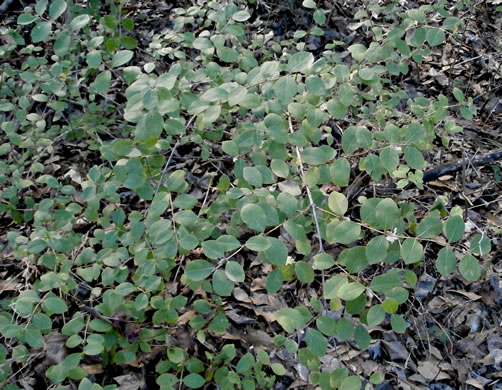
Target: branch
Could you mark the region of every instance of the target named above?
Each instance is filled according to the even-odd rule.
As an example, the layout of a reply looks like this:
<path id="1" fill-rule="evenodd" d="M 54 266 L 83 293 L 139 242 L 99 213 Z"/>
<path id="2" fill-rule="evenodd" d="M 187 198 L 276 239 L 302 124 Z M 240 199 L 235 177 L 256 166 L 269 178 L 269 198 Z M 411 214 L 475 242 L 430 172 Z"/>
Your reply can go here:
<path id="1" fill-rule="evenodd" d="M 318 237 L 319 247 L 319 253 L 324 252 L 321 233 L 318 219 L 316 210 L 316 206 L 313 199 L 309 186 L 307 185 L 305 181 L 304 168 L 299 147 L 296 145 L 296 150 L 297 156 L 300 166 L 300 175 L 303 183 L 304 183 L 307 193 L 312 211 L 313 217 L 315 223 L 316 231 Z M 289 129 L 291 133 L 294 133 L 291 118 L 288 114 Z"/>
<path id="2" fill-rule="evenodd" d="M 442 176 L 456 172 L 462 170 L 464 162 L 464 158 L 456 161 L 449 163 L 442 164 L 438 166 L 428 170 L 424 172 L 423 182 L 426 182 L 434 180 Z M 478 157 L 471 159 L 469 163 L 473 166 L 480 166 L 485 165 L 498 160 L 502 160 L 502 150 L 496 152 L 484 154 Z"/>
<path id="3" fill-rule="evenodd" d="M 1 13 L 5 12 L 13 1 L 14 0 L 4 0 L 4 1 L 0 6 L 0 13 Z"/>

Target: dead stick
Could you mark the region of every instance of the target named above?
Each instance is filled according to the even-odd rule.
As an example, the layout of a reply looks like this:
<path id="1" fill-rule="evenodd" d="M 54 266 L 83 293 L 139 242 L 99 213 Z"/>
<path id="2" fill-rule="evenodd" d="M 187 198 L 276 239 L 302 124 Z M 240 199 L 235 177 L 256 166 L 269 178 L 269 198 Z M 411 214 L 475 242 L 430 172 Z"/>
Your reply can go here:
<path id="1" fill-rule="evenodd" d="M 436 179 L 444 175 L 453 173 L 462 170 L 464 163 L 464 159 L 461 159 L 450 163 L 442 164 L 438 166 L 428 170 L 424 172 L 423 182 L 428 182 Z M 470 162 L 470 166 L 480 166 L 485 165 L 498 160 L 502 159 L 502 150 L 492 153 L 488 153 L 472 159 Z"/>

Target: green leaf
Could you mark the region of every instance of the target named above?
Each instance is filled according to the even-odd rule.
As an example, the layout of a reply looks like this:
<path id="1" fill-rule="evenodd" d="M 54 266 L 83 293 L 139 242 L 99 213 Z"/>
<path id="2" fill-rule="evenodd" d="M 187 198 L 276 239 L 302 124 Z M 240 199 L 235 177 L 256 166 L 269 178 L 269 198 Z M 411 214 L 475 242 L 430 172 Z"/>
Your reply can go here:
<path id="1" fill-rule="evenodd" d="M 407 238 L 401 246 L 400 252 L 401 256 L 406 264 L 412 264 L 416 263 L 421 260 L 424 254 L 423 247 L 417 239 L 413 238 Z"/>
<path id="2" fill-rule="evenodd" d="M 397 302 L 397 304 L 401 304 L 405 303 L 408 299 L 409 295 L 408 290 L 402 287 L 395 287 L 387 290 L 386 289 L 385 294 L 387 298 L 391 298 Z"/>
<path id="3" fill-rule="evenodd" d="M 305 84 L 308 92 L 313 95 L 316 96 L 325 96 L 327 93 L 326 87 L 324 81 L 319 77 L 315 76 L 311 76 L 306 79 L 306 80 Z M 289 106 L 288 109 L 290 108 Z"/>
<path id="4" fill-rule="evenodd" d="M 283 328 L 285 330 L 289 333 L 293 333 L 297 329 L 306 324 L 305 319 L 298 309 L 288 308 L 284 308 L 286 309 L 281 309 L 275 312 L 274 315 L 276 320 Z"/>
<path id="5" fill-rule="evenodd" d="M 328 202 L 329 207 L 335 214 L 339 216 L 343 216 L 347 210 L 348 208 L 348 201 L 345 196 L 341 193 L 334 191 L 329 195 Z"/>
<path id="6" fill-rule="evenodd" d="M 207 240 L 202 243 L 202 249 L 205 255 L 210 259 L 218 259 L 223 257 L 225 252 L 223 245 L 221 245 L 218 241 L 214 240 Z"/>
<path id="7" fill-rule="evenodd" d="M 361 272 L 365 269 L 368 264 L 368 261 L 366 257 L 365 250 L 365 246 L 356 246 L 342 250 L 338 258 L 338 262 L 346 267 L 348 272 L 353 273 L 357 273 Z"/>
<path id="8" fill-rule="evenodd" d="M 163 374 L 159 376 L 158 376 L 156 380 L 156 382 L 162 389 L 166 388 L 167 389 L 172 389 L 174 385 L 178 383 L 180 381 L 179 380 L 175 375 L 171 374 Z M 85 390 L 94 390 L 94 388 L 89 387 L 88 389 L 86 388 Z M 79 386 L 79 390 L 83 390 L 85 389 L 80 389 L 80 387 Z M 100 389 L 95 389 L 98 390 Z"/>
<path id="9" fill-rule="evenodd" d="M 284 161 L 277 159 L 273 159 L 271 162 L 270 167 L 273 173 L 277 176 L 283 178 L 287 178 L 289 175 L 289 167 Z"/>
<path id="10" fill-rule="evenodd" d="M 32 348 L 40 348 L 44 346 L 44 339 L 41 333 L 38 329 L 30 328 L 26 328 L 22 334 L 24 341 Z"/>
<path id="11" fill-rule="evenodd" d="M 240 243 L 234 236 L 230 235 L 221 235 L 216 241 L 223 247 L 224 251 L 230 251 L 238 248 L 242 245 Z"/>
<path id="12" fill-rule="evenodd" d="M 337 274 L 332 277 L 325 282 L 324 289 L 324 298 L 327 299 L 332 299 L 337 297 L 338 291 L 339 290 L 341 286 L 348 283 L 348 279 L 345 275 Z"/>
<path id="13" fill-rule="evenodd" d="M 221 296 L 230 296 L 235 285 L 231 280 L 229 280 L 225 272 L 219 269 L 214 272 L 212 280 L 213 292 Z"/>
<path id="14" fill-rule="evenodd" d="M 240 10 L 242 11 L 238 11 L 232 15 L 232 19 L 238 22 L 243 22 L 249 19 L 250 18 L 250 14 L 246 11 L 244 10 Z"/>
<path id="15" fill-rule="evenodd" d="M 362 325 L 358 325 L 355 330 L 354 338 L 356 343 L 360 349 L 364 350 L 368 348 L 371 341 L 371 338 L 366 328 Z"/>
<path id="16" fill-rule="evenodd" d="M 441 275 L 444 276 L 448 275 L 455 271 L 457 263 L 457 259 L 453 251 L 448 248 L 443 248 L 439 251 L 436 263 L 436 268 Z"/>
<path id="17" fill-rule="evenodd" d="M 25 25 L 30 24 L 35 21 L 39 19 L 36 15 L 24 14 L 25 13 L 21 14 L 17 17 L 17 24 L 20 25 Z"/>
<path id="18" fill-rule="evenodd" d="M 202 50 L 208 49 L 213 47 L 213 46 L 212 42 L 209 40 L 210 39 L 198 37 L 200 38 L 196 38 L 192 43 L 192 44 L 195 49 Z"/>
<path id="19" fill-rule="evenodd" d="M 392 328 L 396 333 L 400 333 L 401 334 L 405 333 L 407 327 L 407 323 L 406 322 L 402 316 L 397 314 L 392 314 L 391 317 L 391 324 Z"/>
<path id="20" fill-rule="evenodd" d="M 68 371 L 68 370 L 64 368 L 61 364 L 57 364 L 48 368 L 45 374 L 53 383 L 57 384 L 62 382 L 66 379 Z"/>
<path id="21" fill-rule="evenodd" d="M 152 218 L 155 217 L 160 217 L 165 211 L 169 206 L 169 204 L 170 194 L 166 192 L 160 192 L 158 193 L 157 193 L 152 202 L 148 210 L 148 216 Z"/>
<path id="22" fill-rule="evenodd" d="M 416 29 L 414 33 L 410 39 L 409 43 L 413 46 L 415 47 L 419 47 L 423 45 L 425 41 L 426 37 L 426 31 L 424 27 L 420 27 Z"/>
<path id="23" fill-rule="evenodd" d="M 232 140 L 228 140 L 230 141 L 226 141 L 222 142 L 222 148 L 225 153 L 232 156 L 237 156 L 239 153 L 239 148 L 238 144 L 234 141 Z"/>
<path id="24" fill-rule="evenodd" d="M 185 352 L 182 348 L 176 347 L 172 347 L 168 349 L 167 354 L 168 360 L 173 363 L 177 364 L 182 363 L 185 359 Z"/>
<path id="25" fill-rule="evenodd" d="M 298 86 L 293 76 L 282 76 L 274 85 L 274 92 L 276 97 L 280 100 L 282 104 L 286 105 L 292 102 L 294 98 L 298 92 Z"/>
<path id="26" fill-rule="evenodd" d="M 308 347 L 316 356 L 321 357 L 325 355 L 327 351 L 328 344 L 328 340 L 318 331 L 312 328 L 308 328 L 305 335 L 305 341 Z"/>
<path id="27" fill-rule="evenodd" d="M 362 126 L 351 126 L 345 130 L 342 136 L 342 148 L 346 154 L 352 154 L 360 148 L 370 148 L 372 144 L 372 137 L 370 131 L 366 127 Z"/>
<path id="28" fill-rule="evenodd" d="M 287 371 L 281 363 L 275 362 L 270 365 L 271 368 L 274 373 L 275 374 L 281 376 L 285 375 Z"/>
<path id="29" fill-rule="evenodd" d="M 185 175 L 185 171 L 181 170 L 177 170 L 171 173 L 166 181 L 165 185 L 166 185 L 168 191 L 175 192 L 180 192 L 185 187 L 186 183 L 184 179 Z M 193 212 L 185 211 L 185 215 L 189 215 L 194 216 L 194 219 L 196 219 Z M 186 222 L 182 221 L 176 222 L 183 224 L 187 224 Z"/>
<path id="30" fill-rule="evenodd" d="M 33 254 L 37 254 L 43 251 L 47 246 L 46 242 L 45 241 L 40 239 L 35 239 L 37 240 L 30 241 L 27 247 L 28 252 Z"/>
<path id="31" fill-rule="evenodd" d="M 255 167 L 245 167 L 243 170 L 243 176 L 244 178 L 247 182 L 255 187 L 262 187 L 263 183 L 263 180 L 262 175 L 259 169 Z"/>
<path id="32" fill-rule="evenodd" d="M 387 297 L 386 298 L 382 304 L 382 306 L 385 312 L 391 314 L 395 313 L 398 309 L 399 304 L 398 303 L 395 299 Z"/>
<path id="33" fill-rule="evenodd" d="M 214 269 L 214 266 L 208 262 L 204 260 L 192 260 L 194 261 L 189 261 L 186 267 L 185 271 L 186 275 L 190 280 L 195 281 L 202 281 L 212 273 Z"/>
<path id="34" fill-rule="evenodd" d="M 265 230 L 266 222 L 266 217 L 262 209 L 258 205 L 254 204 L 246 204 L 241 210 L 240 214 L 241 218 L 246 225 L 250 228 L 259 232 L 263 232 Z"/>
<path id="35" fill-rule="evenodd" d="M 352 104 L 354 96 L 354 94 L 353 90 L 349 85 L 345 84 L 340 87 L 339 93 L 339 97 L 340 101 L 344 106 L 348 107 Z"/>
<path id="36" fill-rule="evenodd" d="M 38 0 L 35 4 L 35 12 L 40 16 L 42 16 L 45 12 L 47 8 L 48 2 L 48 0 Z"/>
<path id="37" fill-rule="evenodd" d="M 283 277 L 282 273 L 280 269 L 274 269 L 267 277 L 265 282 L 265 286 L 268 294 L 273 294 L 280 290 L 281 287 L 283 283 Z"/>
<path id="38" fill-rule="evenodd" d="M 291 73 L 297 72 L 301 72 L 305 73 L 310 70 L 314 62 L 314 57 L 312 53 L 303 51 L 300 51 L 290 56 L 288 62 L 288 72 Z"/>
<path id="39" fill-rule="evenodd" d="M 393 228 L 397 225 L 399 216 L 399 209 L 394 200 L 389 198 L 385 198 L 379 202 L 375 209 L 375 216 L 379 227 L 384 230 L 388 230 Z"/>
<path id="40" fill-rule="evenodd" d="M 336 334 L 336 322 L 333 318 L 326 316 L 321 316 L 317 318 L 316 323 L 317 328 L 325 335 L 328 336 L 335 336 Z"/>
<path id="41" fill-rule="evenodd" d="M 32 41 L 33 43 L 37 43 L 45 41 L 48 39 L 51 32 L 52 26 L 52 22 L 43 22 L 41 21 L 36 23 L 36 24 L 31 31 L 31 35 Z"/>
<path id="42" fill-rule="evenodd" d="M 471 251 L 476 255 L 482 256 L 486 256 L 491 250 L 491 243 L 489 238 L 484 234 L 478 234 L 473 237 L 473 238 L 471 242 Z"/>
<path id="43" fill-rule="evenodd" d="M 319 147 L 309 147 L 304 149 L 301 155 L 304 163 L 312 165 L 320 165 L 324 164 L 333 159 L 336 155 L 336 151 L 332 148 L 326 145 Z"/>
<path id="44" fill-rule="evenodd" d="M 238 263 L 234 261 L 228 261 L 225 267 L 225 273 L 228 278 L 232 281 L 236 283 L 239 283 L 244 282 L 245 278 L 245 273 L 243 267 Z"/>
<path id="45" fill-rule="evenodd" d="M 303 262 L 299 262 L 295 263 L 295 270 L 298 280 L 303 283 L 309 283 L 313 282 L 314 278 L 314 272 L 312 267 L 310 264 Z"/>
<path id="46" fill-rule="evenodd" d="M 310 0 L 303 0 L 302 4 L 304 8 L 315 9 L 317 6 L 315 2 L 316 1 Z"/>
<path id="47" fill-rule="evenodd" d="M 357 282 L 352 282 L 354 283 L 348 283 L 343 285 L 338 289 L 337 296 L 342 299 L 348 301 L 353 300 L 360 296 L 366 289 L 366 287 L 361 284 Z"/>
<path id="48" fill-rule="evenodd" d="M 135 172 L 130 172 L 129 174 L 128 172 L 126 179 L 123 184 L 125 185 L 123 186 L 129 189 L 137 190 L 141 187 L 142 187 L 145 182 L 145 178 L 139 174 Z"/>
<path id="49" fill-rule="evenodd" d="M 63 335 L 68 336 L 70 336 L 74 334 L 78 334 L 85 326 L 85 324 L 82 317 L 75 317 L 64 325 L 61 331 Z"/>
<path id="50" fill-rule="evenodd" d="M 100 50 L 93 50 L 86 54 L 86 59 L 88 66 L 94 68 L 98 68 L 102 61 L 102 57 L 101 52 Z"/>
<path id="51" fill-rule="evenodd" d="M 462 258 L 459 264 L 459 270 L 461 274 L 467 281 L 472 282 L 476 281 L 480 278 L 481 274 L 481 268 L 477 259 L 471 255 L 467 255 Z"/>
<path id="52" fill-rule="evenodd" d="M 369 264 L 376 264 L 384 260 L 388 253 L 389 243 L 385 236 L 376 236 L 370 240 L 370 241 L 366 246 L 366 255 Z"/>
<path id="53" fill-rule="evenodd" d="M 463 25 L 463 23 L 462 19 L 452 16 L 448 16 L 450 17 L 445 18 L 443 22 L 443 27 L 448 30 L 455 32 L 459 31 L 458 30 L 458 27 Z"/>
<path id="54" fill-rule="evenodd" d="M 445 42 L 445 34 L 443 30 L 438 28 L 429 28 L 426 34 L 426 39 L 430 46 L 437 46 Z"/>
<path id="55" fill-rule="evenodd" d="M 248 249 L 259 252 L 263 251 L 267 249 L 271 246 L 270 242 L 266 237 L 262 236 L 255 236 L 248 239 L 245 245 Z"/>
<path id="56" fill-rule="evenodd" d="M 355 61 L 362 61 L 366 55 L 367 49 L 364 45 L 360 44 L 355 44 L 348 47 L 348 50 L 351 54 Z"/>
<path id="57" fill-rule="evenodd" d="M 347 159 L 341 158 L 334 161 L 330 166 L 330 174 L 333 184 L 343 187 L 348 186 L 350 178 L 350 174 L 351 170 L 350 168 L 350 164 Z"/>
<path id="58" fill-rule="evenodd" d="M 411 286 L 415 286 L 418 280 L 418 278 L 415 272 L 411 270 L 405 270 L 404 275 L 404 280 Z"/>
<path id="59" fill-rule="evenodd" d="M 64 33 L 61 33 L 54 43 L 54 46 L 53 46 L 55 54 L 61 57 L 68 53 L 70 46 L 72 41 L 70 36 Z"/>
<path id="60" fill-rule="evenodd" d="M 347 114 L 348 112 L 348 108 L 342 103 L 338 97 L 335 97 L 329 101 L 327 107 L 329 114 L 330 114 L 336 119 L 343 120 Z"/>
<path id="61" fill-rule="evenodd" d="M 337 242 L 343 244 L 348 244 L 356 241 L 359 237 L 361 230 L 360 225 L 352 221 L 333 221 L 328 224 L 326 228 L 326 234 L 328 242 L 332 243 Z"/>
<path id="62" fill-rule="evenodd" d="M 405 147 L 404 152 L 405 159 L 409 167 L 413 169 L 423 169 L 425 166 L 425 160 L 422 154 L 418 149 L 414 147 L 408 146 L 409 147 Z"/>
<path id="63" fill-rule="evenodd" d="M 336 327 L 336 331 L 337 335 L 340 340 L 340 341 L 344 341 L 348 340 L 353 337 L 355 329 L 354 325 L 352 323 L 348 318 L 344 317 L 343 317 L 337 322 Z"/>
<path id="64" fill-rule="evenodd" d="M 380 304 L 376 304 L 370 308 L 367 314 L 367 322 L 369 326 L 376 326 L 383 322 L 385 319 L 385 311 L 382 305 Z"/>
<path id="65" fill-rule="evenodd" d="M 239 52 L 231 48 L 227 47 L 219 47 L 221 48 L 217 48 L 217 54 L 220 59 L 224 62 L 228 63 L 232 63 L 236 62 L 239 56 Z"/>
<path id="66" fill-rule="evenodd" d="M 385 293 L 389 290 L 393 288 L 401 286 L 402 283 L 398 275 L 394 272 L 387 272 L 386 274 L 375 276 L 370 284 L 370 288 L 374 291 L 378 293 Z"/>
<path id="67" fill-rule="evenodd" d="M 49 15 L 51 19 L 55 20 L 65 12 L 67 8 L 67 4 L 65 0 L 53 0 L 49 8 Z"/>
<path id="68" fill-rule="evenodd" d="M 315 255 L 313 259 L 314 261 L 314 268 L 319 270 L 323 270 L 331 268 L 335 263 L 335 262 L 334 258 L 330 255 L 326 253 L 320 253 L 316 255 Z"/>
<path id="69" fill-rule="evenodd" d="M 261 256 L 264 261 L 270 264 L 278 266 L 285 266 L 287 259 L 288 251 L 285 245 L 281 240 L 274 238 L 270 237 L 268 239 L 270 243 L 270 247 L 265 250 L 266 251 L 261 252 Z"/>
<path id="70" fill-rule="evenodd" d="M 209 102 L 226 101 L 228 99 L 229 95 L 227 91 L 226 90 L 222 88 L 216 87 L 217 88 L 212 88 L 208 90 L 201 95 L 201 99 L 206 101 Z"/>
<path id="71" fill-rule="evenodd" d="M 70 24 L 69 26 L 71 30 L 78 30 L 86 26 L 90 21 L 90 16 L 86 14 L 81 14 L 73 19 Z"/>
<path id="72" fill-rule="evenodd" d="M 394 172 L 397 169 L 399 165 L 399 154 L 394 148 L 390 147 L 385 147 L 380 153 L 380 161 L 383 167 L 390 173 Z"/>
<path id="73" fill-rule="evenodd" d="M 205 379 L 200 375 L 195 373 L 191 373 L 183 378 L 183 384 L 192 389 L 196 389 L 202 387 L 205 383 Z"/>
<path id="74" fill-rule="evenodd" d="M 58 297 L 52 296 L 54 297 L 49 297 L 44 300 L 42 304 L 42 307 L 47 314 L 61 314 L 65 313 L 68 309 L 66 302 L 62 299 Z"/>
<path id="75" fill-rule="evenodd" d="M 131 60 L 134 54 L 134 52 L 130 50 L 121 50 L 114 54 L 112 58 L 112 67 L 117 67 L 121 66 L 125 64 Z"/>
<path id="76" fill-rule="evenodd" d="M 336 75 L 336 80 L 338 83 L 342 83 L 346 82 L 350 80 L 350 70 L 348 66 L 343 64 L 337 64 L 334 69 L 335 77 Z"/>
<path id="77" fill-rule="evenodd" d="M 358 74 L 361 79 L 366 81 L 370 81 L 374 79 L 376 75 L 374 69 L 368 67 L 364 67 L 360 69 L 359 70 Z"/>
<path id="78" fill-rule="evenodd" d="M 465 229 L 465 224 L 462 217 L 458 215 L 449 217 L 443 227 L 443 231 L 449 243 L 453 243 L 461 239 L 464 233 Z"/>
<path id="79" fill-rule="evenodd" d="M 97 93 L 104 93 L 110 88 L 111 82 L 111 72 L 108 70 L 102 72 L 97 76 L 95 80 L 91 85 Z"/>
<path id="80" fill-rule="evenodd" d="M 424 238 L 431 238 L 440 235 L 443 230 L 443 224 L 438 216 L 427 216 L 420 222 L 417 228 L 417 237 Z"/>

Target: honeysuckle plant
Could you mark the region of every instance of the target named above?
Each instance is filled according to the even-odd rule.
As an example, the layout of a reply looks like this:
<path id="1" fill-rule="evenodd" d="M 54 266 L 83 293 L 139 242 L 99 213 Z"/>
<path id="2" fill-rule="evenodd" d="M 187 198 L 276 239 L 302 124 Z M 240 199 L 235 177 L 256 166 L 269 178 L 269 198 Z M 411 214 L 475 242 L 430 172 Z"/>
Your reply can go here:
<path id="1" fill-rule="evenodd" d="M 435 260 L 436 271 L 445 276 L 458 271 L 467 282 L 478 281 L 483 270 L 479 260 L 492 249 L 485 233 L 473 236 L 469 250 L 457 251 L 454 244 L 466 238 L 463 209 L 447 207 L 447 198 L 439 196 L 425 215 L 417 215 L 411 190 L 423 187 L 424 154 L 462 130 L 449 109 L 455 103 L 466 120 L 477 114 L 472 101 L 456 86 L 451 95 L 409 94 L 400 81 L 430 59 L 432 49 L 462 34 L 463 21 L 445 11 L 442 3 L 404 10 L 396 1 L 386 6 L 370 5 L 355 14 L 366 39 L 349 44 L 329 40 L 319 54 L 309 51 L 309 36 L 322 37 L 329 13 L 311 0 L 302 3 L 313 19 L 309 31 L 298 31 L 280 41 L 255 31 L 246 23 L 252 14 L 242 3 L 203 1 L 186 9 L 176 8 L 171 26 L 154 35 L 148 47 L 140 49 L 132 36 L 134 21 L 122 13 L 122 2 L 90 2 L 88 9 L 65 0 L 39 0 L 17 17 L 18 28 L 4 31 L 9 40 L 1 47 L 0 104 L 3 131 L 0 211 L 11 218 L 13 227 L 7 235 L 14 259 L 25 267 L 26 286 L 3 300 L 0 315 L 0 381 L 8 385 L 14 363 L 29 364 L 30 348 L 44 348 L 51 333 L 63 336 L 65 355 L 45 369 L 45 376 L 56 385 L 79 382 L 79 389 L 101 389 L 89 377 L 84 364 L 89 358 L 108 366 L 138 362 L 159 345 L 168 345 L 156 367 L 156 382 L 163 390 L 182 385 L 196 389 L 211 381 L 224 389 L 270 388 L 290 370 L 265 348 L 253 348 L 241 355 L 231 340 L 223 340 L 220 350 L 194 356 L 173 339 L 172 330 L 180 327 L 204 347 L 210 338 L 223 336 L 231 326 L 224 307 L 237 288 L 246 289 L 253 281 L 252 267 L 262 263 L 262 285 L 265 293 L 279 296 L 287 282 L 305 290 L 302 298 L 275 312 L 270 326 L 285 332 L 275 337 L 275 350 L 284 350 L 308 370 L 310 382 L 324 389 L 359 389 L 368 378 L 375 385 L 384 379 L 383 371 L 362 379 L 348 368 L 328 369 L 321 361 L 337 343 L 349 342 L 363 351 L 373 342 L 368 329 L 379 325 L 399 334 L 406 332 L 408 324 L 404 312 L 424 258 Z M 63 141 L 92 151 L 95 157 L 65 172 L 57 172 L 49 158 Z M 205 168 L 200 181 L 206 183 L 202 196 L 194 191 L 193 176 L 178 150 L 191 150 Z M 371 184 L 393 185 L 399 196 L 376 196 L 358 189 Z M 389 14 L 387 25 L 376 22 L 381 13 Z M 18 52 L 18 62 L 4 60 Z"/>

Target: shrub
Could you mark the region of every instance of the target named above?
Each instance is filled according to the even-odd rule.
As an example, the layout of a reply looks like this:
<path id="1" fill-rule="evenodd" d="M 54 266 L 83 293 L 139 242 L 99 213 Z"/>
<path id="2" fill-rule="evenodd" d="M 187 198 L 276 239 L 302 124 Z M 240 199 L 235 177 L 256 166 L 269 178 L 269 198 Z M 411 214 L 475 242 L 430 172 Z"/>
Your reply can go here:
<path id="1" fill-rule="evenodd" d="M 274 338 L 276 349 L 296 358 L 309 372 L 310 381 L 324 389 L 359 389 L 364 382 L 348 368 L 327 369 L 322 360 L 337 343 L 347 341 L 363 351 L 372 343 L 369 327 L 379 326 L 404 334 L 408 325 L 404 312 L 423 260 L 437 251 L 436 269 L 443 277 L 458 270 L 468 283 L 481 278 L 480 258 L 491 250 L 487 235 L 478 235 L 459 260 L 452 246 L 464 238 L 465 226 L 460 207 L 449 208 L 447 198 L 439 195 L 425 215 L 417 215 L 413 188 L 423 189 L 424 155 L 440 144 L 447 148 L 449 135 L 462 131 L 450 113 L 451 96 L 407 93 L 400 80 L 429 59 L 433 48 L 462 34 L 462 20 L 449 14 L 440 4 L 405 10 L 394 1 L 385 6 L 370 5 L 355 14 L 366 39 L 344 47 L 344 42 L 330 41 L 314 54 L 310 37 L 323 37 L 328 13 L 309 0 L 302 3 L 313 22 L 310 28 L 280 42 L 266 34 L 250 34 L 248 9 L 232 3 L 211 2 L 174 11 L 173 25 L 154 36 L 148 48 L 136 48 L 134 20 L 123 16 L 121 3 L 91 1 L 88 9 L 64 0 L 40 0 L 17 17 L 17 29 L 8 30 L 9 41 L 0 48 L 3 61 L 0 103 L 3 120 L 1 212 L 8 214 L 13 226 L 7 235 L 15 268 L 23 272 L 25 286 L 1 301 L 0 333 L 7 343 L 0 347 L 0 378 L 7 384 L 15 364 L 30 365 L 29 348 L 47 348 L 49 336 L 62 335 L 65 353 L 45 368 L 45 376 L 55 384 L 80 382 L 79 389 L 100 389 L 89 378 L 84 362 L 99 361 L 101 365 L 146 364 L 160 346 L 167 346 L 156 363 L 156 383 L 164 390 L 181 383 L 193 389 L 212 381 L 224 389 L 270 388 L 288 369 L 264 348 L 251 348 L 244 354 L 223 337 L 230 328 L 226 302 L 251 286 L 281 298 L 286 282 L 302 292 L 265 317 L 273 329 L 285 331 Z M 472 101 L 457 86 L 451 91 L 464 118 L 470 119 L 477 113 Z M 373 195 L 360 188 L 391 182 L 404 191 L 395 197 Z M 179 331 L 196 340 L 205 352 L 196 355 L 177 341 Z M 65 144 L 74 166 L 48 157 L 64 153 Z M 380 13 L 387 15 L 385 25 L 374 23 Z M 383 373 L 375 373 L 369 381 L 379 384 Z M 218 338 L 219 350 L 207 347 Z M 180 151 L 191 152 L 185 161 Z"/>

